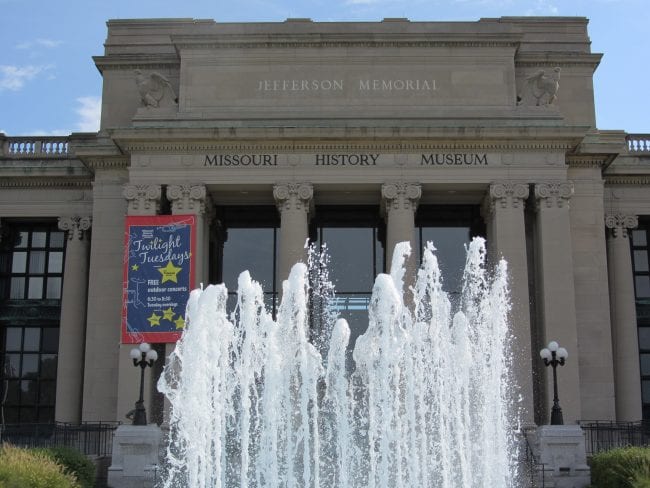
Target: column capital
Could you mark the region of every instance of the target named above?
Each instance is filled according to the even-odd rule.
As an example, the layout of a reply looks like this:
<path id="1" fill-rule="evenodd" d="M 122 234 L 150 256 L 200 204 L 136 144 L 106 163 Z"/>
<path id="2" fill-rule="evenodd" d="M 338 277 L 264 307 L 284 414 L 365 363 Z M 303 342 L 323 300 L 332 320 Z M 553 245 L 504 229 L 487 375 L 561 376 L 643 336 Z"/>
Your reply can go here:
<path id="1" fill-rule="evenodd" d="M 632 229 L 638 227 L 638 216 L 634 215 L 619 213 L 614 214 L 605 214 L 605 226 L 609 231 L 610 237 L 628 239 L 628 229 Z"/>
<path id="2" fill-rule="evenodd" d="M 421 185 L 417 183 L 401 182 L 388 182 L 383 184 L 381 188 L 382 204 L 386 213 L 396 210 L 409 210 L 415 213 L 422 193 Z"/>
<path id="3" fill-rule="evenodd" d="M 182 184 L 178 185 L 171 185 L 167 186 L 166 193 L 167 199 L 172 203 L 172 214 L 191 214 L 202 215 L 210 212 L 212 207 L 212 203 L 209 195 L 208 195 L 206 186 L 199 184 Z"/>
<path id="4" fill-rule="evenodd" d="M 92 217 L 69 216 L 58 218 L 58 228 L 61 230 L 66 231 L 68 240 L 83 240 L 87 231 L 90 229 L 92 221 Z"/>
<path id="5" fill-rule="evenodd" d="M 124 186 L 123 195 L 128 202 L 128 213 L 138 215 L 154 214 L 158 214 L 160 210 L 161 191 L 161 185 L 138 185 L 126 184 Z"/>
<path id="6" fill-rule="evenodd" d="M 279 183 L 274 185 L 273 190 L 273 196 L 276 202 L 277 207 L 280 212 L 291 210 L 303 211 L 308 213 L 313 200 L 313 185 L 307 182 L 295 183 Z"/>
<path id="7" fill-rule="evenodd" d="M 574 192 L 574 187 L 572 182 L 566 181 L 549 181 L 535 183 L 535 187 L 534 191 L 536 202 L 536 209 L 539 210 L 543 207 L 546 208 L 561 208 L 568 207 L 569 201 Z"/>
<path id="8" fill-rule="evenodd" d="M 502 182 L 495 182 L 491 183 L 484 203 L 484 207 L 490 214 L 494 211 L 496 207 L 507 209 L 523 208 L 526 200 L 529 196 L 529 184 L 510 181 L 504 181 Z"/>

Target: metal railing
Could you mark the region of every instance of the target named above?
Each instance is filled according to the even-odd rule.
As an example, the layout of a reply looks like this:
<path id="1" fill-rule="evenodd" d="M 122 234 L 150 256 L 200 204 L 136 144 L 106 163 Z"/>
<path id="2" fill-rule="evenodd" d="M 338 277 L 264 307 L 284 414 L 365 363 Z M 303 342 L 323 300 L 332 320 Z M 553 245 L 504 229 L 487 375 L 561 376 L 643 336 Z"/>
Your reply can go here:
<path id="1" fill-rule="evenodd" d="M 2 154 L 7 157 L 14 158 L 56 158 L 67 157 L 69 153 L 69 137 L 65 136 L 53 136 L 49 137 L 43 136 L 27 136 L 23 137 L 5 137 L 2 146 Z"/>
<path id="2" fill-rule="evenodd" d="M 626 140 L 628 153 L 633 154 L 650 154 L 650 134 L 626 134 Z"/>
<path id="3" fill-rule="evenodd" d="M 590 456 L 599 452 L 621 447 L 638 446 L 646 446 L 650 445 L 650 422 L 646 421 L 628 422 L 604 421 L 581 421 L 580 425 L 585 433 L 585 444 L 587 456 Z"/>
<path id="4" fill-rule="evenodd" d="M 1 442 L 23 447 L 69 447 L 74 448 L 86 455 L 98 456 L 100 457 L 111 456 L 114 430 L 118 427 L 119 422 L 84 422 L 80 424 L 73 424 L 57 422 L 46 424 L 5 424 L 1 432 Z"/>
<path id="5" fill-rule="evenodd" d="M 529 434 L 534 433 L 534 430 L 523 429 L 519 434 L 520 442 L 520 465 L 524 469 L 520 472 L 521 480 L 520 485 L 532 488 L 545 488 L 545 464 L 539 462 L 535 455 L 529 440 Z"/>

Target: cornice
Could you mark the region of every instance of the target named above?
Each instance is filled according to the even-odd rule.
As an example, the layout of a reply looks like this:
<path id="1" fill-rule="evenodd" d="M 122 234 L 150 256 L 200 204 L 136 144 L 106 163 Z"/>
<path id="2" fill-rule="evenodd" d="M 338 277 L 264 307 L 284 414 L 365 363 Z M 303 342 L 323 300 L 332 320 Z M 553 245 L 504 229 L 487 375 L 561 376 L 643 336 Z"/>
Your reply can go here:
<path id="1" fill-rule="evenodd" d="M 105 69 L 118 70 L 151 69 L 180 69 L 180 60 L 176 55 L 160 54 L 137 55 L 125 54 L 119 55 L 94 56 L 93 59 L 98 70 L 102 73 Z"/>
<path id="2" fill-rule="evenodd" d="M 605 176 L 605 186 L 626 185 L 650 185 L 650 175 L 630 175 L 620 176 Z"/>
<path id="3" fill-rule="evenodd" d="M 260 143 L 254 142 L 173 142 L 123 141 L 117 140 L 123 150 L 130 153 L 170 153 L 174 154 L 228 152 L 278 152 L 282 153 L 320 151 L 369 151 L 396 152 L 448 150 L 452 151 L 465 150 L 490 151 L 566 151 L 575 147 L 571 142 L 553 140 L 543 141 L 485 141 L 423 142 L 401 143 L 379 142 L 279 142 Z"/>
<path id="4" fill-rule="evenodd" d="M 595 156 L 583 155 L 569 155 L 566 157 L 566 161 L 569 167 L 574 168 L 602 168 L 609 162 L 609 158 L 602 155 Z"/>
<path id="5" fill-rule="evenodd" d="M 393 34 L 389 33 L 377 34 L 361 33 L 356 35 L 350 34 L 299 34 L 295 33 L 291 35 L 250 35 L 246 36 L 238 35 L 178 35 L 172 36 L 172 41 L 178 50 L 187 49 L 227 49 L 306 48 L 389 48 L 396 47 L 400 48 L 471 47 L 504 47 L 517 48 L 521 40 L 521 34 L 513 33 L 476 34 L 472 35 L 447 33 L 443 34 Z"/>
<path id="6" fill-rule="evenodd" d="M 129 157 L 122 156 L 118 157 L 102 157 L 96 158 L 90 157 L 82 158 L 87 167 L 92 170 L 103 169 L 123 169 L 128 168 L 130 161 Z"/>
<path id="7" fill-rule="evenodd" d="M 518 53 L 515 59 L 515 67 L 519 68 L 534 67 L 588 67 L 595 70 L 599 64 L 602 58 L 602 54 L 594 53 L 578 53 L 556 52 L 543 52 L 537 53 L 526 52 L 522 53 Z"/>
<path id="8" fill-rule="evenodd" d="M 27 188 L 71 189 L 92 189 L 92 177 L 74 178 L 67 177 L 63 178 L 29 177 L 20 177 L 18 178 L 0 178 L 0 188 L 10 189 Z"/>

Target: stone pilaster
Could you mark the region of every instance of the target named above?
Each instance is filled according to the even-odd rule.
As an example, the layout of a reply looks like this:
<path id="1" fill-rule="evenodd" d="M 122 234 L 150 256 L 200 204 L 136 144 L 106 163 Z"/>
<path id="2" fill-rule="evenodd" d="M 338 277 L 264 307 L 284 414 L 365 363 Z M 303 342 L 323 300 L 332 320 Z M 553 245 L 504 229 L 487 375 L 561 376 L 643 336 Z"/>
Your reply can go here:
<path id="1" fill-rule="evenodd" d="M 96 168 L 93 190 L 92 236 L 88 285 L 88 301 L 86 331 L 82 420 L 87 421 L 125 421 L 121 415 L 118 419 L 117 407 L 119 384 L 118 384 L 120 356 L 120 314 L 122 307 L 122 272 L 124 236 L 124 225 L 127 203 L 123 195 L 124 186 L 129 174 L 124 166 L 116 168 Z M 132 391 L 132 399 L 136 399 Z"/>
<path id="2" fill-rule="evenodd" d="M 171 185 L 167 186 L 166 191 L 167 198 L 171 203 L 172 214 L 177 215 L 195 215 L 197 223 L 196 228 L 196 235 L 197 243 L 195 261 L 195 277 L 196 282 L 191 285 L 194 287 L 199 287 L 201 283 L 207 284 L 209 273 L 208 253 L 209 247 L 209 223 L 213 215 L 213 207 L 212 202 L 205 185 L 186 183 L 188 184 Z"/>
<path id="3" fill-rule="evenodd" d="M 524 213 L 525 203 L 529 195 L 529 185 L 518 182 L 507 181 L 491 183 L 484 201 L 483 212 L 488 228 L 487 242 L 493 264 L 504 258 L 508 264 L 512 307 L 510 324 L 512 323 L 514 372 L 521 399 L 520 403 L 522 420 L 527 423 L 532 423 L 534 410 L 533 399 L 533 365 L 530 358 L 537 355 L 531 355 L 531 338 L 530 305 L 528 286 L 528 265 Z"/>
<path id="4" fill-rule="evenodd" d="M 382 185 L 381 189 L 382 201 L 382 207 L 386 221 L 386 262 L 388 267 L 391 267 L 395 245 L 401 242 L 410 242 L 412 254 L 406 264 L 408 275 L 414 276 L 415 265 L 414 260 L 416 243 L 415 238 L 415 214 L 422 192 L 420 184 L 398 181 L 400 182 L 388 182 Z"/>
<path id="5" fill-rule="evenodd" d="M 628 234 L 628 230 L 638 226 L 638 216 L 619 213 L 605 216 L 605 224 L 608 231 L 607 245 L 611 317 L 615 380 L 615 389 L 616 419 L 620 421 L 633 421 L 640 420 L 642 416 L 642 407 L 637 329 L 637 323 L 631 254 Z"/>
<path id="6" fill-rule="evenodd" d="M 296 262 L 306 262 L 306 253 L 305 244 L 308 238 L 308 219 L 313 197 L 313 186 L 307 182 L 298 183 L 290 182 L 274 184 L 273 195 L 281 218 L 279 244 L 278 278 L 280 282 L 288 277 L 291 268 Z"/>
<path id="7" fill-rule="evenodd" d="M 569 204 L 573 191 L 573 183 L 565 181 L 553 181 L 535 183 L 537 246 L 537 283 L 538 315 L 541 319 L 544 334 L 542 346 L 554 339 L 569 351 L 569 357 L 566 364 L 558 372 L 558 383 L 560 402 L 563 410 L 565 423 L 572 423 L 581 418 L 581 407 L 576 314 Z M 552 376 L 547 374 L 545 406 L 549 409 L 552 401 Z M 541 361 L 535 350 L 534 359 Z"/>
<path id="8" fill-rule="evenodd" d="M 59 229 L 66 231 L 67 237 L 61 306 L 59 350 L 57 373 L 57 390 L 55 410 L 55 419 L 60 422 L 79 423 L 82 419 L 82 406 L 86 315 L 88 282 L 89 248 L 88 230 L 91 226 L 91 217 L 62 217 L 57 220 Z"/>
<path id="9" fill-rule="evenodd" d="M 154 215 L 158 214 L 160 210 L 161 190 L 161 185 L 134 185 L 128 184 L 124 186 L 123 195 L 127 201 L 128 215 Z"/>

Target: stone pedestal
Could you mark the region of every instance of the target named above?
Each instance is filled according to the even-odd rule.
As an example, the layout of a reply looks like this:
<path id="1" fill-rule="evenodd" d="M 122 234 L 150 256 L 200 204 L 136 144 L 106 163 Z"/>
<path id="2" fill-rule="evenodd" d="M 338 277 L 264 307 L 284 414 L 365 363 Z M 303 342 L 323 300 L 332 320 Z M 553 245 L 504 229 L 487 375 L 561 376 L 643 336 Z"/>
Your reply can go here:
<path id="1" fill-rule="evenodd" d="M 584 433 L 579 425 L 544 425 L 537 429 L 535 445 L 536 457 L 539 463 L 543 465 L 545 483 L 556 488 L 582 488 L 590 485 L 590 470 L 586 460 L 585 442 Z"/>
<path id="2" fill-rule="evenodd" d="M 122 425 L 116 430 L 113 441 L 112 463 L 108 470 L 108 486 L 112 488 L 131 488 L 149 486 L 145 484 L 152 479 L 151 473 L 156 470 L 159 460 L 159 450 L 162 439 L 162 430 L 154 424 L 145 426 Z"/>

